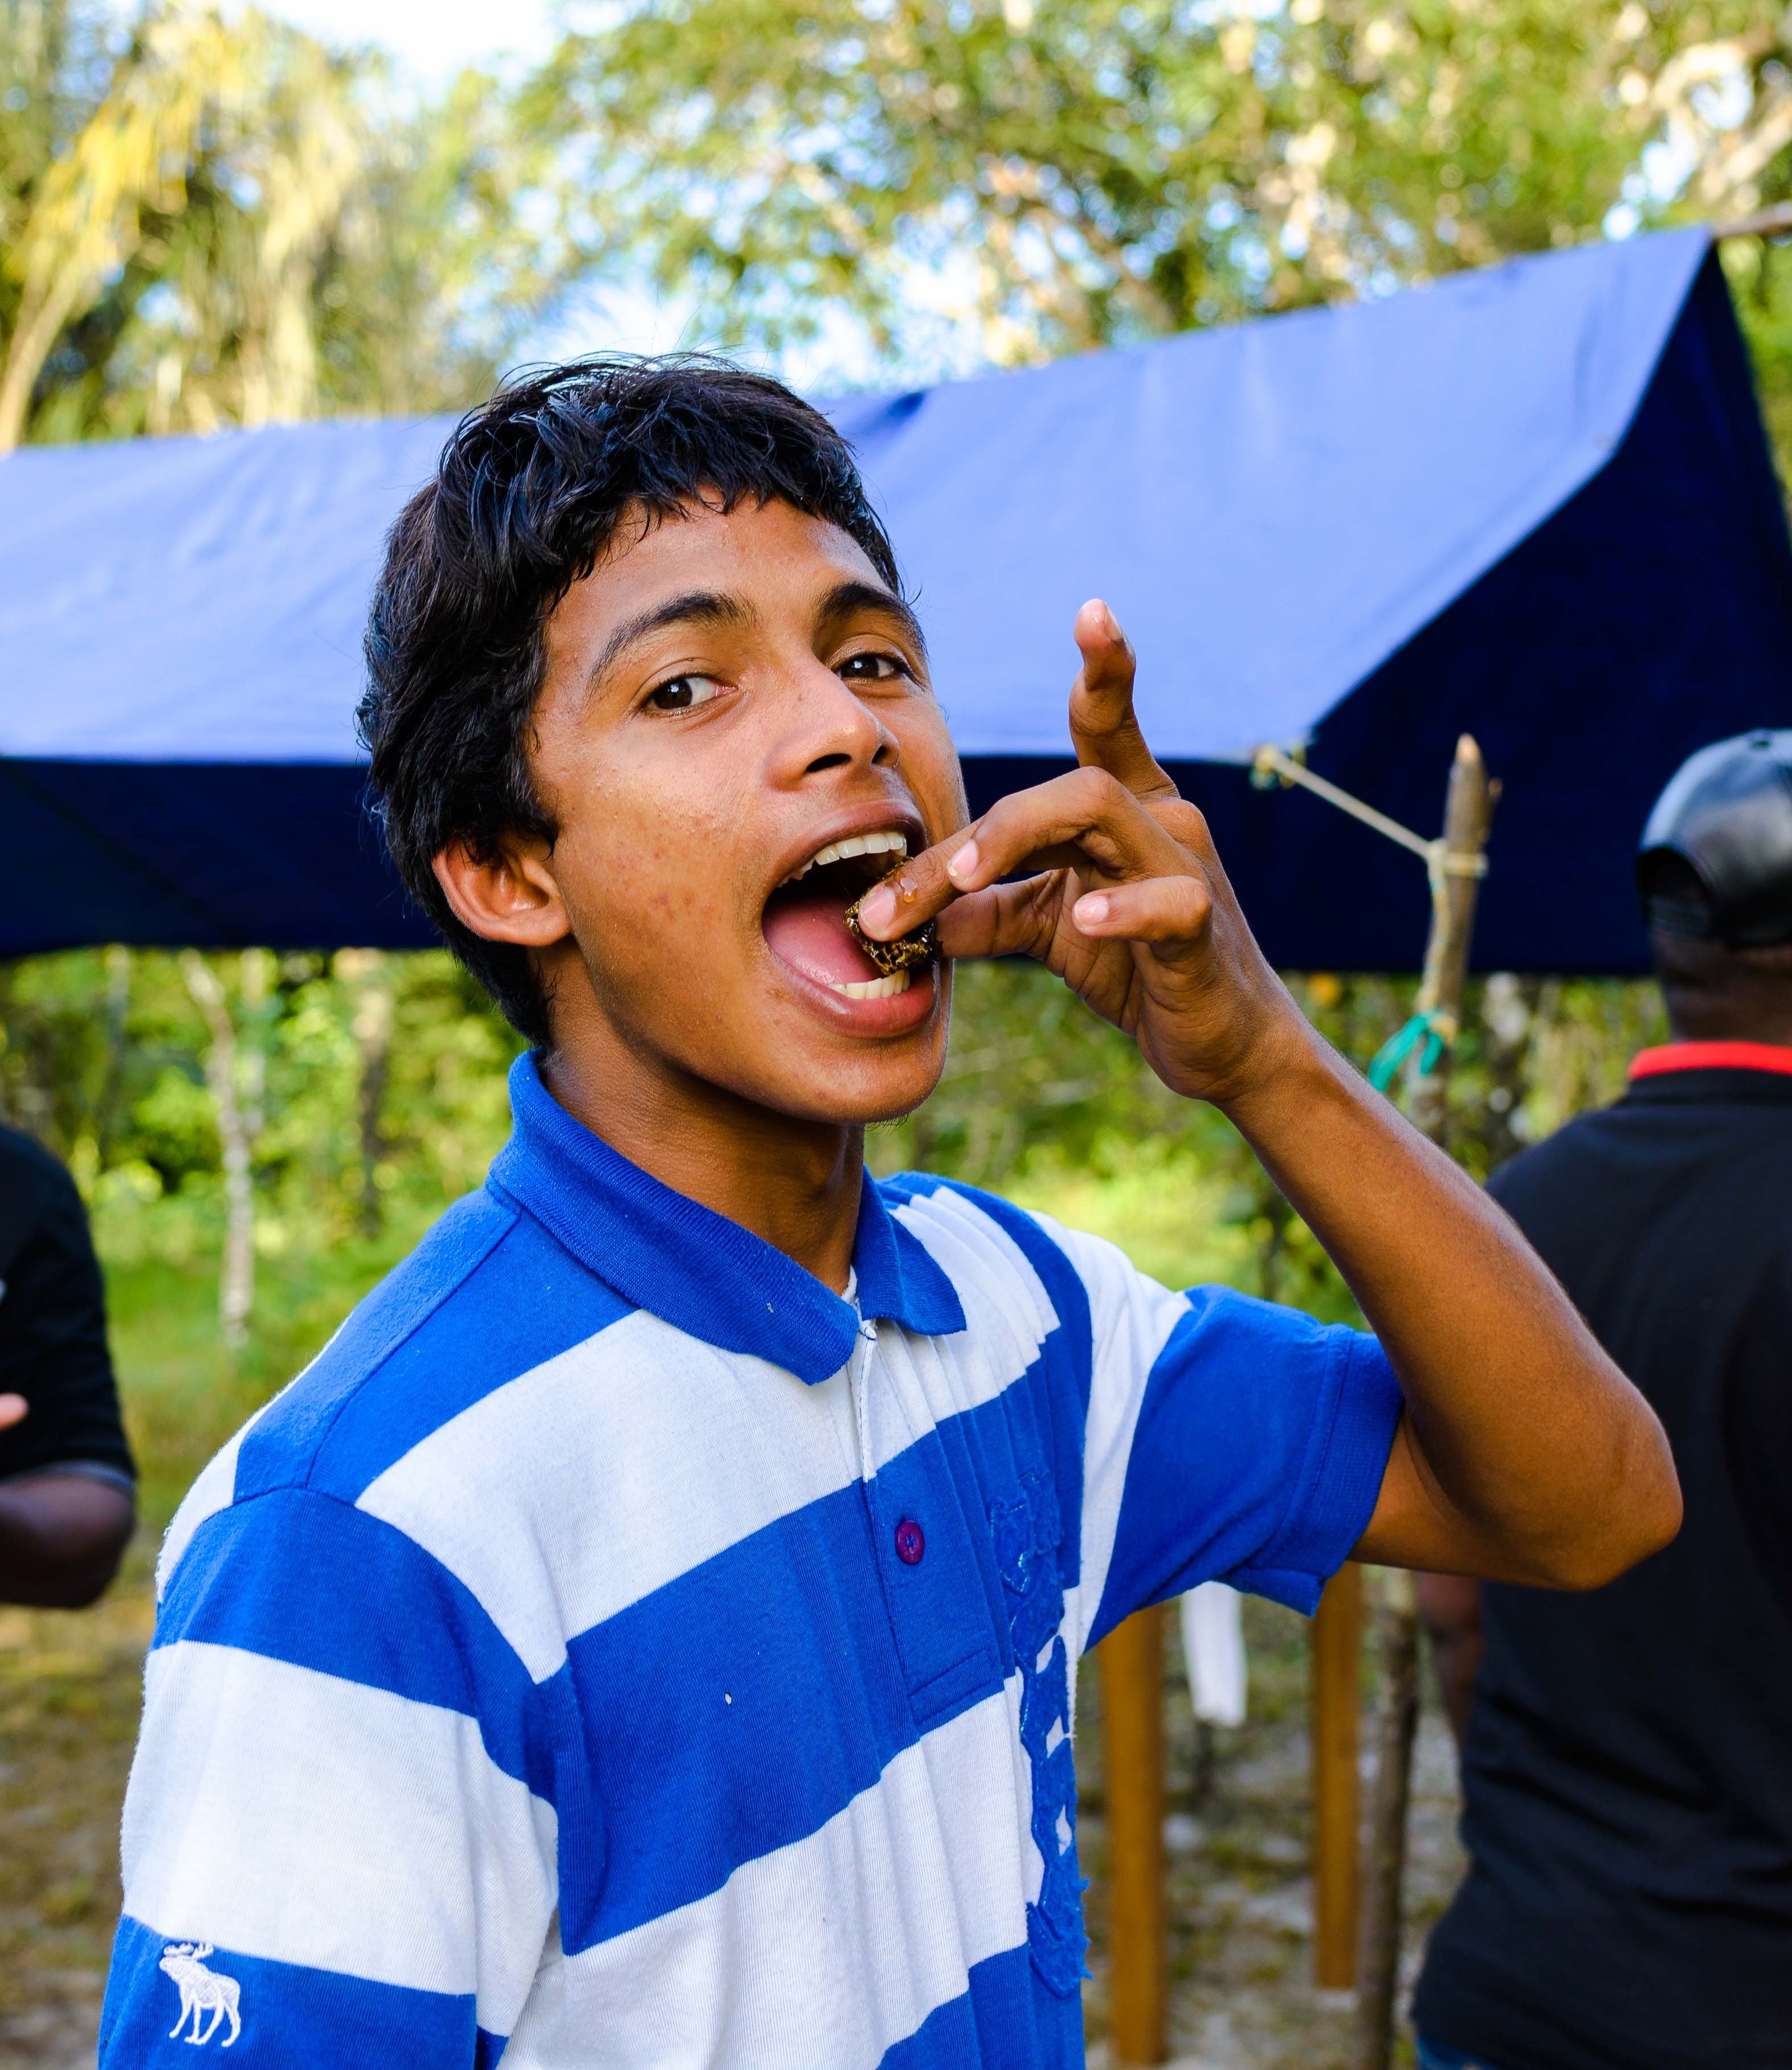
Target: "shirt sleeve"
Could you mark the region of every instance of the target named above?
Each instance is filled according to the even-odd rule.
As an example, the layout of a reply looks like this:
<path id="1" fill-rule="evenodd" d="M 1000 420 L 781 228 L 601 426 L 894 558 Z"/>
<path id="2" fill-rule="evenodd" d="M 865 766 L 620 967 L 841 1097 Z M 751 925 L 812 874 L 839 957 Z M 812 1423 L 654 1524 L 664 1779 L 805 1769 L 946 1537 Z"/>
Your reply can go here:
<path id="1" fill-rule="evenodd" d="M 234 2065 L 473 2070 L 496 2060 L 531 1985 L 554 1917 L 557 1830 L 538 1688 L 468 1590 L 401 1532 L 341 1500 L 303 1489 L 281 1489 L 236 1503 L 202 1520 L 171 1576 L 145 1671 L 145 1711 L 122 1821 L 124 1908 L 106 1997 L 98 2059 L 104 2070 L 159 2061 L 180 2019 L 186 2041 L 229 2043 Z"/>
<path id="2" fill-rule="evenodd" d="M 29 1196 L 30 1209 L 0 1265 L 0 1392 L 21 1394 L 30 1405 L 23 1422 L 0 1434 L 0 1479 L 65 1463 L 96 1469 L 129 1487 L 133 1467 L 123 1430 L 106 1334 L 102 1280 L 82 1204 L 72 1180 L 47 1158 L 9 1165 L 6 1178 Z"/>
<path id="3" fill-rule="evenodd" d="M 1141 1274 L 1113 1245 L 1047 1225 L 1089 1290 L 1093 1344 L 1090 1390 L 1085 1442 L 1081 1596 L 1091 1605 L 1083 1642 L 1091 1646 L 1135 1610 L 1216 1578 L 1311 1614 L 1325 1581 L 1344 1561 L 1367 1526 L 1380 1491 L 1402 1403 L 1397 1381 L 1376 1339 L 1363 1332 L 1319 1323 L 1299 1311 L 1213 1287 L 1174 1294 Z"/>

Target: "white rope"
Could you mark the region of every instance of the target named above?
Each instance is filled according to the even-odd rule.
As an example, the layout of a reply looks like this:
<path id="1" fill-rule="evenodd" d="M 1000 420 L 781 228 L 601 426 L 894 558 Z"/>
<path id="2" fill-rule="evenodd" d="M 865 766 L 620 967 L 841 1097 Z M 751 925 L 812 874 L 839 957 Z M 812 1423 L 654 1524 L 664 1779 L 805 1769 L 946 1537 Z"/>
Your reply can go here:
<path id="1" fill-rule="evenodd" d="M 1273 746 L 1265 745 L 1256 750 L 1252 764 L 1260 775 L 1279 777 L 1284 783 L 1298 783 L 1425 860 L 1434 898 L 1442 897 L 1443 878 L 1482 878 L 1488 873 L 1487 856 L 1452 853 L 1442 837 L 1429 841 L 1319 775 Z"/>

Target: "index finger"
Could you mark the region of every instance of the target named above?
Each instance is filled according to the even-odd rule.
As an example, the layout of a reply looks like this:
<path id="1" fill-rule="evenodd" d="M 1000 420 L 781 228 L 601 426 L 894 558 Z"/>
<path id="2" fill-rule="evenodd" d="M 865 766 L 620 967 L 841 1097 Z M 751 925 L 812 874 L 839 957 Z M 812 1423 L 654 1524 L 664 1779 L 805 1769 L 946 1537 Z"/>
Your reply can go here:
<path id="1" fill-rule="evenodd" d="M 1099 598 L 1085 603 L 1077 615 L 1073 632 L 1084 661 L 1071 691 L 1068 718 L 1078 763 L 1105 769 L 1142 800 L 1175 798 L 1177 788 L 1151 752 L 1138 722 L 1133 704 L 1135 657 L 1111 608 Z"/>
<path id="2" fill-rule="evenodd" d="M 1119 879 L 1164 873 L 1175 867 L 1178 844 L 1136 798 L 1108 771 L 1087 767 L 1002 798 L 977 821 L 902 864 L 895 873 L 866 894 L 855 909 L 858 924 L 873 938 L 888 940 L 913 931 L 962 894 L 980 890 L 1010 873 L 1074 865 Z"/>

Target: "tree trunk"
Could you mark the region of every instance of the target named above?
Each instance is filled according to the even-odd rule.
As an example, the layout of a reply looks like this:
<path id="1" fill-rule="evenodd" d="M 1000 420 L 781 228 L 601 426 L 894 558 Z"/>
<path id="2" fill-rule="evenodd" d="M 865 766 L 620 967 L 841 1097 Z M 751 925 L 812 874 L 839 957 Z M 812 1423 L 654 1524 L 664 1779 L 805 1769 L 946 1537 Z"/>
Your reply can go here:
<path id="1" fill-rule="evenodd" d="M 74 313 L 81 284 L 79 276 L 66 268 L 42 301 L 21 309 L 18 322 L 0 369 L 0 455 L 14 451 L 23 439 L 35 383 L 61 331 Z"/>
<path id="2" fill-rule="evenodd" d="M 1412 1754 L 1418 1712 L 1416 1610 L 1413 1578 L 1404 1571 L 1381 1570 L 1377 1621 L 1382 1684 L 1377 1724 L 1377 1760 L 1363 1876 L 1363 1900 L 1355 2070 L 1385 2070 L 1390 2059 L 1396 2015 L 1403 1912 L 1402 1900 Z"/>
<path id="3" fill-rule="evenodd" d="M 383 1149 L 383 1110 L 389 1074 L 395 1000 L 385 957 L 376 951 L 367 951 L 354 973 L 362 980 L 352 1025 L 359 1057 L 358 1113 L 361 1167 L 359 1224 L 363 1236 L 377 1237 L 383 1217 L 378 1180 Z"/>
<path id="4" fill-rule="evenodd" d="M 114 943 L 105 950 L 104 960 L 107 978 L 104 1070 L 96 1105 L 95 1132 L 101 1170 L 109 1166 L 117 1123 L 117 1111 L 122 1090 L 132 976 L 132 955 L 129 947 Z"/>
<path id="5" fill-rule="evenodd" d="M 253 1297 L 254 1266 L 252 1167 L 252 1134 L 239 1093 L 239 1045 L 225 991 L 215 971 L 198 953 L 190 951 L 182 955 L 182 968 L 190 992 L 205 1018 L 211 1038 L 206 1069 L 222 1146 L 226 1207 L 226 1230 L 219 1295 L 220 1331 L 226 1346 L 234 1352 L 246 1342 Z"/>

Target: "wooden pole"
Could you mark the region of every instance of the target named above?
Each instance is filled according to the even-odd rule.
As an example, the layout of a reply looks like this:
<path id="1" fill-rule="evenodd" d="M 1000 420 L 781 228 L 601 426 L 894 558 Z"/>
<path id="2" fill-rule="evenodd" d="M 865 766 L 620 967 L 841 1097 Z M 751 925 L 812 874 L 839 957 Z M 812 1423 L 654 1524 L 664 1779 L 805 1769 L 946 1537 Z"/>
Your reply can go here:
<path id="1" fill-rule="evenodd" d="M 1361 1568 L 1350 1562 L 1327 1584 L 1314 1623 L 1312 1635 L 1312 1762 L 1315 1947 L 1315 1982 L 1324 1990 L 1348 1990 L 1356 1982 L 1358 1926 L 1358 1743 L 1362 1609 Z"/>
<path id="2" fill-rule="evenodd" d="M 1130 2066 L 1161 2065 L 1168 2058 L 1168 1983 L 1163 1716 L 1164 1606 L 1137 1612 L 1110 1634 L 1099 1647 L 1111 1899 L 1110 1941 L 1111 2047 L 1115 2062 Z"/>
<path id="3" fill-rule="evenodd" d="M 1441 882 L 1434 888 L 1434 911 L 1416 1010 L 1436 1013 L 1447 1021 L 1452 1039 L 1460 1013 L 1479 884 L 1477 867 L 1483 861 L 1499 787 L 1489 783 L 1479 747 L 1471 736 L 1459 738 L 1449 781 L 1443 835 L 1445 862 Z M 1422 1074 L 1417 1052 L 1409 1069 L 1408 1087 L 1413 1119 L 1432 1140 L 1444 1147 L 1446 1135 L 1446 1094 L 1450 1052 L 1446 1045 L 1435 1070 Z"/>
<path id="4" fill-rule="evenodd" d="M 1377 1761 L 1371 1794 L 1364 1869 L 1354 2070 L 1385 2070 L 1389 2060 L 1397 2006 L 1403 1911 L 1403 1880 L 1413 1749 L 1418 1719 L 1417 1626 L 1414 1584 L 1409 1573 L 1382 1569 L 1377 1620 L 1382 1688 L 1376 1725 Z"/>
<path id="5" fill-rule="evenodd" d="M 1402 1933 L 1404 1874 L 1412 1753 L 1418 1715 L 1417 1616 L 1411 1577 L 1391 1573 L 1385 1578 L 1378 1618 L 1381 1661 L 1381 1695 L 1377 1733 L 1378 1755 L 1368 1843 L 1368 1872 L 1361 1926 L 1355 2070 L 1387 2070 L 1393 2043 Z M 1438 1016 L 1453 1041 L 1462 1004 L 1479 879 L 1476 869 L 1484 853 L 1498 788 L 1489 782 L 1478 745 L 1466 734 L 1459 741 L 1449 782 L 1443 835 L 1445 866 L 1434 875 L 1433 918 L 1417 1009 Z M 1434 1070 L 1424 1074 L 1415 1062 L 1408 1072 L 1409 1102 L 1414 1121 L 1439 1147 L 1446 1145 L 1448 1043 Z"/>

